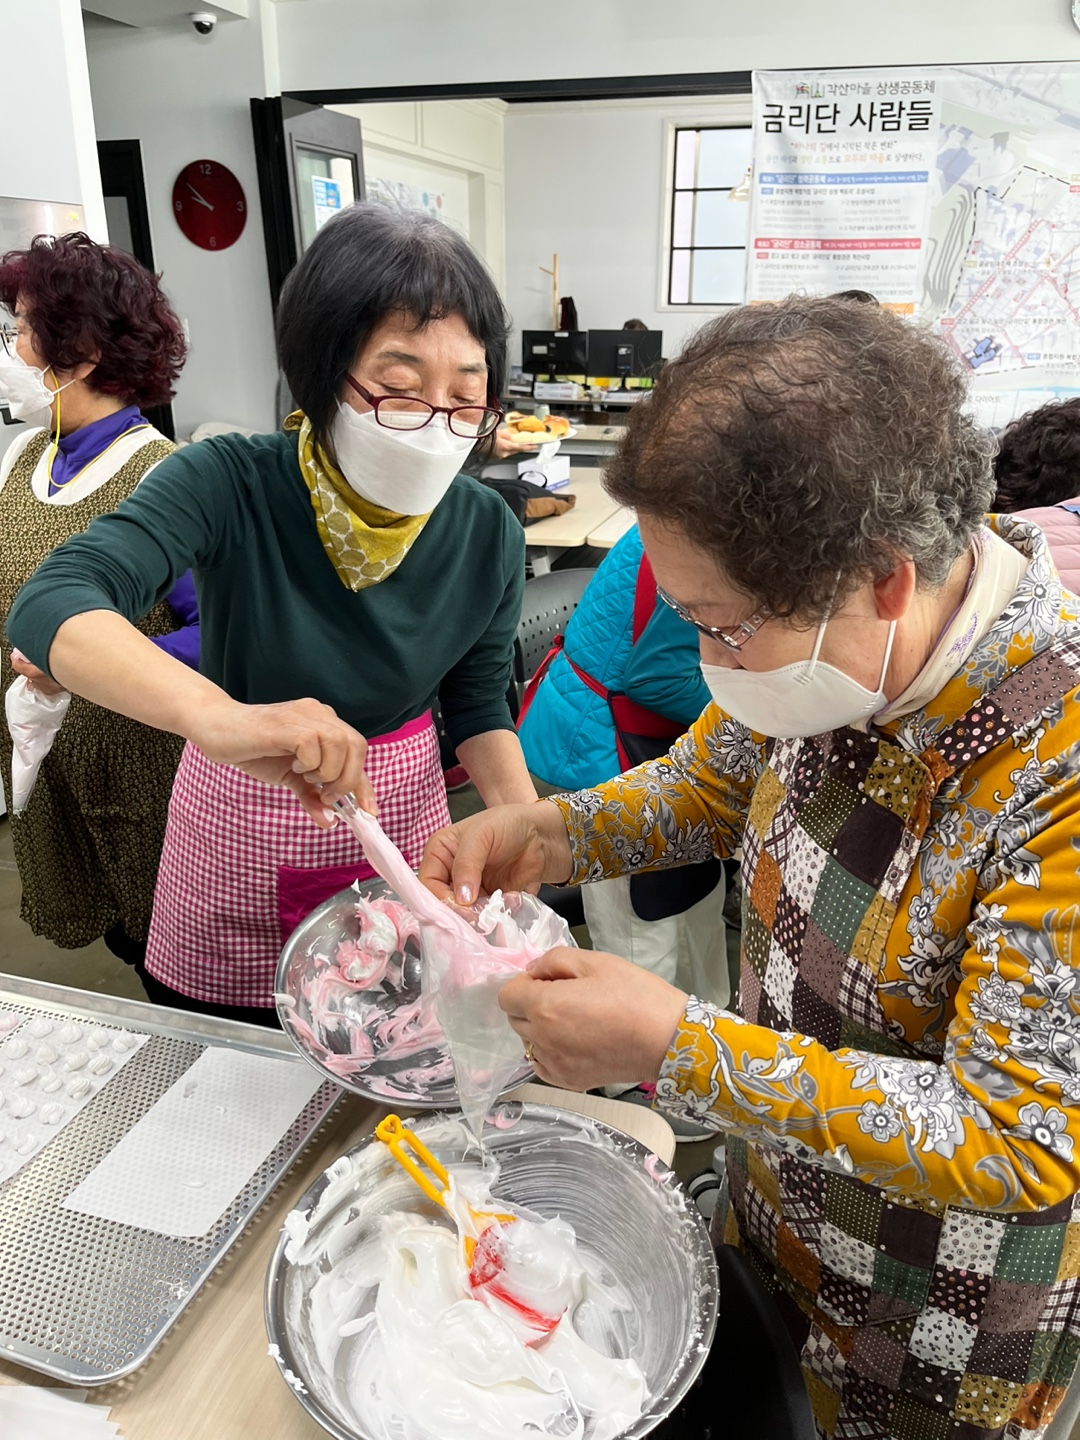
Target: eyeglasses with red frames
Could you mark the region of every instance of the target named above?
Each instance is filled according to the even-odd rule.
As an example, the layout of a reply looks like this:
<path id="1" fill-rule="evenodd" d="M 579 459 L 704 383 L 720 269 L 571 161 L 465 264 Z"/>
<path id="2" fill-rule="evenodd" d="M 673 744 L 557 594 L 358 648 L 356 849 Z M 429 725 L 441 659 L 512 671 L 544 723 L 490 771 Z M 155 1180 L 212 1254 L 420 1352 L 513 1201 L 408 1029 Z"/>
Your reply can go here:
<path id="1" fill-rule="evenodd" d="M 377 423 L 387 429 L 414 431 L 423 428 L 438 414 L 446 414 L 449 430 L 458 437 L 480 439 L 490 435 L 504 420 L 504 410 L 493 406 L 472 406 L 438 407 L 416 398 L 399 396 L 375 396 L 348 374 L 346 381 L 371 407 Z"/>
<path id="2" fill-rule="evenodd" d="M 682 619 L 693 626 L 696 630 L 737 653 L 760 629 L 770 617 L 768 610 L 760 610 L 738 624 L 732 632 L 708 625 L 695 619 L 684 606 L 657 585 L 657 596 Z"/>

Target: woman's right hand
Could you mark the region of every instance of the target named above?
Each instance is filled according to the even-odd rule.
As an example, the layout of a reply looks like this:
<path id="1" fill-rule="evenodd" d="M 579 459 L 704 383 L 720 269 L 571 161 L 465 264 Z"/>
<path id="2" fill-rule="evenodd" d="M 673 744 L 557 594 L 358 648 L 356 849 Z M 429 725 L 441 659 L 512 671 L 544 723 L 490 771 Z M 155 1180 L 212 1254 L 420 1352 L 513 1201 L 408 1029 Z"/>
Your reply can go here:
<path id="1" fill-rule="evenodd" d="M 481 894 L 491 894 L 496 890 L 537 892 L 542 882 L 559 884 L 567 882 L 574 864 L 563 814 L 555 805 L 540 800 L 532 804 L 499 806 L 479 813 L 434 834 L 428 842 L 419 870 L 419 878 L 438 898 L 465 906 L 473 904 Z"/>
<path id="2" fill-rule="evenodd" d="M 11 664 L 15 673 L 23 677 L 44 696 L 53 697 L 66 693 L 64 687 L 58 684 L 26 658 L 18 649 L 13 648 L 11 654 Z"/>
<path id="3" fill-rule="evenodd" d="M 204 706 L 189 738 L 213 762 L 231 764 L 258 779 L 291 788 L 317 824 L 328 829 L 337 819 L 330 807 L 336 799 L 352 792 L 361 808 L 377 815 L 376 798 L 364 768 L 367 746 L 365 738 L 338 717 L 331 707 L 312 699 L 261 705 L 240 704 L 223 695 L 221 704 Z"/>

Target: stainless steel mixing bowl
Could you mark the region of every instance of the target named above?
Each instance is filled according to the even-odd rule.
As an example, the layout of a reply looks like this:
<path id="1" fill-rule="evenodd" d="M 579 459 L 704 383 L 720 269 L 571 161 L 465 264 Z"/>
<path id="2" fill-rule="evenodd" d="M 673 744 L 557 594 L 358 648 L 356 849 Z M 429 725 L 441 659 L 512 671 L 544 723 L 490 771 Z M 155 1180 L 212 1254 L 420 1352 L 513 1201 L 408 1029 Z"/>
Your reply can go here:
<path id="1" fill-rule="evenodd" d="M 448 1045 L 440 1030 L 438 1043 L 423 1051 L 376 1043 L 374 1056 L 344 1069 L 340 1060 L 329 1066 L 325 1061 L 326 1050 L 312 1046 L 304 1027 L 312 1024 L 303 986 L 321 963 L 319 957 L 329 957 L 343 941 L 357 940 L 362 930 L 356 907 L 357 896 L 397 898 L 383 880 L 368 880 L 337 894 L 316 908 L 293 932 L 278 961 L 275 984 L 278 1012 L 285 1033 L 303 1057 L 331 1081 L 368 1098 L 414 1108 L 455 1108 L 459 1102 L 450 1066 Z M 357 1023 L 349 1008 L 353 1000 L 374 1001 L 388 1017 L 403 1006 L 420 1001 L 420 953 L 415 940 L 407 942 L 399 984 L 385 979 L 375 990 L 363 991 L 358 986 L 346 997 L 333 1027 L 323 1032 L 329 1051 L 348 1054 L 350 1027 Z M 532 1068 L 525 1062 L 505 1088 L 509 1091 L 533 1077 Z M 444 1078 L 430 1080 L 431 1068 L 438 1067 Z"/>
<path id="2" fill-rule="evenodd" d="M 632 1311 L 624 1332 L 625 1352 L 645 1373 L 649 1396 L 646 1410 L 622 1436 L 644 1437 L 675 1409 L 703 1366 L 715 1331 L 718 1297 L 716 1264 L 704 1221 L 666 1166 L 631 1137 L 583 1116 L 538 1105 L 503 1102 L 489 1118 L 484 1144 L 501 1169 L 495 1193 L 548 1219 L 559 1215 L 573 1226 L 582 1249 L 594 1255 L 630 1297 Z M 266 1281 L 266 1322 L 273 1356 L 300 1403 L 335 1440 L 369 1440 L 342 1384 L 357 1337 L 330 1344 L 312 1317 L 338 1305 L 351 1265 L 388 1211 L 405 1209 L 446 1219 L 412 1184 L 381 1143 L 371 1138 L 341 1157 L 301 1198 L 276 1246 Z M 414 1131 L 445 1165 L 466 1159 L 464 1128 L 446 1116 L 419 1119 Z"/>

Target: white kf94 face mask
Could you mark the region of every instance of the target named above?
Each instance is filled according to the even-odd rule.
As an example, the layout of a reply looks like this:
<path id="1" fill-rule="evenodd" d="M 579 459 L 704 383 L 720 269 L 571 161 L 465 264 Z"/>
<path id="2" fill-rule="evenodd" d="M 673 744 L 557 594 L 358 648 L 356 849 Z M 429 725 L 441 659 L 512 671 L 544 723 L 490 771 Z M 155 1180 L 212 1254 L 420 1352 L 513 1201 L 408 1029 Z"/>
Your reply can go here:
<path id="1" fill-rule="evenodd" d="M 373 411 L 361 413 L 348 404 L 339 403 L 337 415 L 331 423 L 330 436 L 338 466 L 350 486 L 364 499 L 391 512 L 411 516 L 426 515 L 435 509 L 476 443 L 476 438 L 456 436 L 448 427 L 445 416 L 436 415 L 421 430 L 397 430 L 378 424 Z"/>
<path id="2" fill-rule="evenodd" d="M 54 397 L 75 381 L 69 381 L 53 390 L 45 382 L 45 372 L 38 367 L 29 365 L 20 356 L 7 354 L 0 346 L 0 393 L 12 418 L 33 426 L 47 426 L 51 424 L 51 407 Z"/>
<path id="3" fill-rule="evenodd" d="M 878 686 L 872 692 L 839 669 L 818 659 L 828 618 L 820 625 L 811 658 L 771 670 L 758 672 L 703 663 L 700 669 L 714 702 L 735 719 L 759 734 L 774 738 L 794 738 L 820 734 L 867 721 L 887 704 L 883 688 L 894 639 L 896 621 L 890 623 Z"/>

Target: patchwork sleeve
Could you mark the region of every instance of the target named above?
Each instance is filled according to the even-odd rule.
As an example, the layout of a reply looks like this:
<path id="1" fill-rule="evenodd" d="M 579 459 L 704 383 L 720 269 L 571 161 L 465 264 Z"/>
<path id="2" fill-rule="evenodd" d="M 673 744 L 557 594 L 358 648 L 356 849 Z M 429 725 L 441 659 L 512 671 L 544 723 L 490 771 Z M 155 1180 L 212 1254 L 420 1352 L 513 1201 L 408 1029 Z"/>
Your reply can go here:
<path id="1" fill-rule="evenodd" d="M 691 999 L 665 1059 L 656 1093 L 662 1107 L 927 1203 L 1020 1212 L 1049 1207 L 1080 1190 L 1080 908 L 1076 902 L 1080 801 L 1070 759 L 1063 758 L 1023 804 L 1005 805 L 987 861 L 965 881 L 975 899 L 971 919 L 949 958 L 950 942 L 935 933 L 916 879 L 908 907 L 893 923 L 891 971 L 899 948 L 914 996 L 930 974 L 943 974 L 956 990 L 940 1060 L 841 1048 L 831 1051 L 809 1036 L 760 1027 Z M 883 1037 L 883 1048 L 905 1049 Z"/>
<path id="2" fill-rule="evenodd" d="M 665 757 L 644 764 L 597 788 L 552 798 L 565 817 L 574 860 L 571 883 L 578 884 L 603 878 L 696 863 L 713 857 L 730 858 L 740 845 L 751 795 L 764 764 L 764 740 L 711 705 Z"/>

